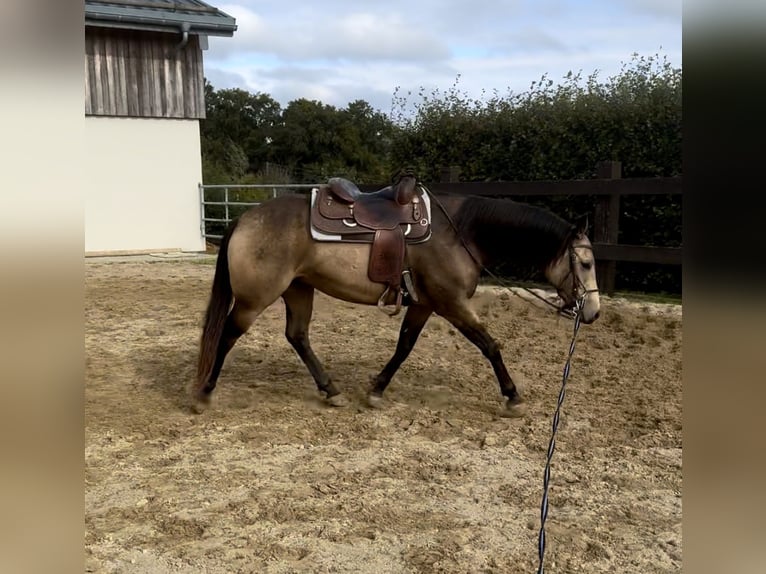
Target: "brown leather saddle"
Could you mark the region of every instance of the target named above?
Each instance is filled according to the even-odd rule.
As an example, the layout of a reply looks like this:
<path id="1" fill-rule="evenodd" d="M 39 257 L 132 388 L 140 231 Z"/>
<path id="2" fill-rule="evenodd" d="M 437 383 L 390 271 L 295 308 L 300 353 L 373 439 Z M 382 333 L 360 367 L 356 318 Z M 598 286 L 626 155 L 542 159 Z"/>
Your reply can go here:
<path id="1" fill-rule="evenodd" d="M 430 201 L 423 187 L 417 184 L 415 176 L 405 175 L 392 185 L 374 192 L 362 193 L 353 182 L 343 178 L 333 178 L 312 192 L 311 225 L 313 238 L 322 241 L 334 241 L 372 244 L 368 268 L 368 276 L 371 281 L 382 283 L 387 287 L 377 304 L 382 308 L 389 293 L 396 293 L 395 309 L 390 315 L 395 315 L 400 311 L 404 294 L 408 295 L 417 303 L 417 297 L 408 271 L 404 269 L 406 245 L 426 242 L 431 236 Z"/>

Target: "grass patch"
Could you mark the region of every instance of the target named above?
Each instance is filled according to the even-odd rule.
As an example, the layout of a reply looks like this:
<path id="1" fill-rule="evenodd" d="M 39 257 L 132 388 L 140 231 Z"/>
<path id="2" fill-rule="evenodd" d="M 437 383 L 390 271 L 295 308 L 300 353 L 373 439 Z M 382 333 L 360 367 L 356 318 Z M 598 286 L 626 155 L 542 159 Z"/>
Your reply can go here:
<path id="1" fill-rule="evenodd" d="M 198 259 L 191 259 L 187 261 L 187 262 L 198 265 L 213 265 L 213 267 L 216 263 L 216 258 L 200 258 Z"/>

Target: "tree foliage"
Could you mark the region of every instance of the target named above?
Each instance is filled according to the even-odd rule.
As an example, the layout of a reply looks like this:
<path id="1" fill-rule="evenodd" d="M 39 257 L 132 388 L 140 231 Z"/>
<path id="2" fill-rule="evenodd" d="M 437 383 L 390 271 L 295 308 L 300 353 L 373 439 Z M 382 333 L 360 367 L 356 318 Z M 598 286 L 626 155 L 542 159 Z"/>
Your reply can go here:
<path id="1" fill-rule="evenodd" d="M 271 151 L 268 143 L 281 120 L 281 105 L 267 94 L 253 94 L 241 89 L 215 90 L 210 83 L 205 81 L 206 119 L 201 122 L 201 136 L 204 180 L 208 183 L 212 179 L 225 182 L 239 180 L 247 173 L 256 171 L 262 163 L 269 161 Z"/>
<path id="2" fill-rule="evenodd" d="M 249 174 L 257 173 L 270 164 L 278 164 L 290 171 L 298 181 L 319 181 L 335 175 L 344 175 L 360 182 L 374 182 L 387 178 L 393 125 L 387 117 L 362 100 L 352 102 L 342 109 L 313 100 L 299 99 L 290 102 L 284 109 L 268 95 L 250 93 L 240 89 L 215 90 L 207 81 L 205 88 L 207 117 L 202 123 L 202 139 L 203 173 L 205 182 L 240 182 Z"/>

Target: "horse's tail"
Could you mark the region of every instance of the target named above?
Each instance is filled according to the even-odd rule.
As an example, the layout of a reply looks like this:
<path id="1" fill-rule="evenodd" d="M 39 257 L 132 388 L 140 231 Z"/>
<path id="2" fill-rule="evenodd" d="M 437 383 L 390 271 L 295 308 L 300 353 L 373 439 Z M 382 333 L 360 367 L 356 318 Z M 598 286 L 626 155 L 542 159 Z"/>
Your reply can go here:
<path id="1" fill-rule="evenodd" d="M 224 233 L 217 258 L 211 293 L 205 316 L 200 345 L 197 370 L 197 392 L 201 392 L 208 381 L 213 369 L 227 318 L 230 310 L 233 297 L 229 274 L 228 257 L 228 247 L 229 241 L 239 221 L 235 220 Z"/>

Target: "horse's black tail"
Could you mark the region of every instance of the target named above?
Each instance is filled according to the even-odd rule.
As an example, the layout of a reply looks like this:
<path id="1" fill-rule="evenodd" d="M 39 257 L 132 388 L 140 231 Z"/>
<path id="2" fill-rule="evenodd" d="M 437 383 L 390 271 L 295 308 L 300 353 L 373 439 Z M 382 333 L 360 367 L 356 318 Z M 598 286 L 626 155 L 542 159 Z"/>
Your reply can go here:
<path id="1" fill-rule="evenodd" d="M 208 381 L 214 366 L 220 342 L 231 306 L 233 295 L 230 282 L 228 260 L 228 245 L 232 234 L 237 225 L 238 220 L 234 220 L 225 233 L 222 239 L 217 259 L 211 294 L 205 316 L 203 329 L 200 344 L 200 351 L 198 359 L 196 392 L 201 393 Z"/>

